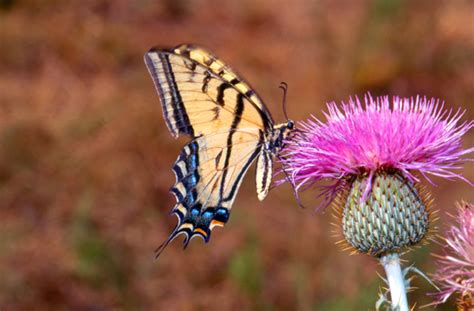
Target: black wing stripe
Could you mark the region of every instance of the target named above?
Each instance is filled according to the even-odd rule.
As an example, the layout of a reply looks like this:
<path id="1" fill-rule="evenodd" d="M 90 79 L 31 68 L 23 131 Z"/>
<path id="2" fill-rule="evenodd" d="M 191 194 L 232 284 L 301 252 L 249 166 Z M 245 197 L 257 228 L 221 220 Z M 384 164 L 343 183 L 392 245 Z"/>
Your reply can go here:
<path id="1" fill-rule="evenodd" d="M 264 152 L 263 156 L 264 166 L 263 165 L 264 169 L 262 180 L 262 189 L 266 189 L 267 184 L 267 180 L 269 172 L 268 167 L 268 162 L 271 161 L 272 161 L 268 152 Z"/>
<path id="2" fill-rule="evenodd" d="M 234 85 L 234 86 L 240 83 L 240 80 L 236 78 L 233 78 L 230 82 L 230 84 Z"/>
<path id="3" fill-rule="evenodd" d="M 194 134 L 193 129 L 191 125 L 182 100 L 171 65 L 168 54 L 159 53 L 158 55 L 161 61 L 169 87 L 171 91 L 172 99 L 172 104 L 174 116 L 174 119 L 181 120 L 179 125 L 180 129 L 180 133 L 190 134 L 192 137 Z"/>
<path id="4" fill-rule="evenodd" d="M 242 179 L 248 168 L 261 151 L 263 144 L 264 139 L 264 135 L 262 131 L 260 131 L 260 135 L 258 144 L 253 153 L 250 157 L 246 164 L 245 164 L 243 169 L 240 172 L 236 179 L 238 182 Z M 232 201 L 236 194 L 236 192 L 239 186 L 239 182 L 238 184 L 237 182 L 233 184 L 228 196 L 224 199 L 225 202 Z"/>
<path id="5" fill-rule="evenodd" d="M 232 152 L 232 138 L 241 120 L 242 115 L 244 111 L 244 99 L 243 95 L 239 93 L 237 100 L 236 109 L 234 119 L 231 126 L 227 140 L 227 145 L 230 146 L 227 150 L 224 165 L 224 170 L 219 191 L 219 196 L 221 203 L 223 199 L 223 192 L 227 174 L 227 170 Z"/>
<path id="6" fill-rule="evenodd" d="M 173 126 L 172 126 L 170 117 L 168 113 L 167 101 L 165 97 L 165 94 L 162 83 L 165 81 L 160 81 L 159 74 L 164 72 L 160 71 L 149 54 L 147 53 L 145 56 L 145 62 L 150 73 L 152 77 L 155 87 L 160 98 L 160 102 L 162 103 L 162 108 L 165 121 L 169 129 L 174 136 L 178 134 Z M 157 52 L 155 55 L 159 55 Z"/>
<path id="7" fill-rule="evenodd" d="M 221 83 L 217 89 L 217 96 L 216 101 L 218 105 L 223 106 L 224 106 L 224 91 L 232 86 L 226 83 Z"/>

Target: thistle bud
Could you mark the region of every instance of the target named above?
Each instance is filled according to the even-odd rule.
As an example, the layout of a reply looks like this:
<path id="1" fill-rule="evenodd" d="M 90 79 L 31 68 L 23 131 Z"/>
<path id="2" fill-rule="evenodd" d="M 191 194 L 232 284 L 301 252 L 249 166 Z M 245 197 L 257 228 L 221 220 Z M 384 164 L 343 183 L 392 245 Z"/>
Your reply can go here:
<path id="1" fill-rule="evenodd" d="M 403 248 L 414 245 L 421 241 L 427 232 L 429 224 L 429 211 L 419 192 L 411 181 L 397 173 L 389 173 L 381 171 L 374 174 L 370 190 L 366 195 L 365 192 L 370 182 L 370 176 L 359 176 L 352 183 L 346 199 L 342 215 L 342 226 L 344 236 L 347 242 L 360 252 L 376 256 L 389 252 L 396 252 Z"/>

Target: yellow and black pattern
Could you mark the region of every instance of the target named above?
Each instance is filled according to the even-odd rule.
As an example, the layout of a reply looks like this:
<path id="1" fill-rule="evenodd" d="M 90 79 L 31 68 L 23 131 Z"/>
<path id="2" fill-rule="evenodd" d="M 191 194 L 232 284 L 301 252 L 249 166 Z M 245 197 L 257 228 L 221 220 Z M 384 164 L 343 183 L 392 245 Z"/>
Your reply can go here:
<path id="1" fill-rule="evenodd" d="M 278 151 L 289 127 L 285 124 L 274 126 L 272 117 L 256 93 L 226 65 L 222 61 L 203 49 L 189 45 L 183 45 L 171 50 L 152 48 L 145 56 L 145 62 L 153 79 L 162 104 L 164 119 L 172 135 L 177 137 L 181 134 L 189 134 L 192 139 L 182 150 L 173 168 L 177 181 L 171 190 L 177 201 L 173 211 L 178 216 L 178 224 L 168 239 L 158 250 L 157 255 L 179 234 L 185 234 L 185 247 L 193 237 L 198 236 L 207 242 L 214 227 L 224 225 L 228 220 L 231 207 L 243 177 L 254 160 L 258 157 L 257 176 L 257 190 L 259 199 L 263 199 L 268 192 L 272 174 L 272 155 Z"/>
<path id="2" fill-rule="evenodd" d="M 190 59 L 207 68 L 212 73 L 228 83 L 221 86 L 222 90 L 231 86 L 236 89 L 242 94 L 245 94 L 246 97 L 264 113 L 265 117 L 270 118 L 272 124 L 271 116 L 263 102 L 253 89 L 242 79 L 238 77 L 234 70 L 233 70 L 221 60 L 209 52 L 201 48 L 187 44 L 183 44 L 174 49 L 175 53 Z"/>
<path id="3" fill-rule="evenodd" d="M 245 114 L 242 114 L 242 127 L 257 127 L 264 130 L 272 127 L 273 123 L 271 116 L 263 105 L 258 97 L 252 89 L 234 74 L 221 62 L 209 53 L 195 52 L 186 44 L 186 50 L 182 46 L 170 51 L 166 50 L 152 49 L 145 55 L 145 61 L 153 78 L 162 103 L 164 118 L 171 132 L 175 137 L 182 133 L 196 136 L 203 134 L 210 134 L 223 129 L 229 129 L 234 117 L 238 103 L 242 102 L 245 106 Z M 192 56 L 197 59 L 213 66 L 212 68 L 187 57 L 186 55 Z M 201 48 L 196 51 L 203 51 Z"/>

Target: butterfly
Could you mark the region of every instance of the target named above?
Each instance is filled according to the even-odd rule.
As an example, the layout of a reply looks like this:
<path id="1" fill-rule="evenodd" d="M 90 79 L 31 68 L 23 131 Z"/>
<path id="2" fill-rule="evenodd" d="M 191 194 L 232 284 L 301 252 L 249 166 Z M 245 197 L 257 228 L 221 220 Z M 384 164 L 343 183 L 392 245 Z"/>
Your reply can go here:
<path id="1" fill-rule="evenodd" d="M 171 191 L 175 196 L 177 202 L 172 211 L 178 218 L 178 223 L 168 238 L 157 250 L 157 257 L 170 242 L 179 235 L 184 234 L 184 248 L 193 237 L 200 237 L 207 243 L 210 238 L 212 229 L 217 226 L 224 226 L 228 221 L 232 205 L 244 176 L 252 163 L 256 160 L 256 187 L 259 200 L 263 200 L 268 194 L 271 182 L 273 169 L 273 159 L 283 147 L 285 139 L 294 128 L 294 122 L 290 120 L 281 124 L 275 124 L 270 113 L 256 92 L 227 65 L 221 60 L 201 47 L 184 44 L 171 49 L 152 48 L 144 56 L 145 63 L 152 78 L 161 102 L 165 122 L 172 136 L 177 137 L 184 134 L 190 136 L 190 140 L 181 151 L 173 167 L 176 179 Z"/>

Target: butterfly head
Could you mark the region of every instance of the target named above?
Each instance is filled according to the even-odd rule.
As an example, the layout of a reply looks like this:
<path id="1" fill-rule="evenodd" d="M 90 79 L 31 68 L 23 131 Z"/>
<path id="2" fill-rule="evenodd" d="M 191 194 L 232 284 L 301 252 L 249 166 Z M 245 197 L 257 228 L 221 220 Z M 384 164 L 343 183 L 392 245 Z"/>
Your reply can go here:
<path id="1" fill-rule="evenodd" d="M 272 137 L 270 139 L 270 148 L 273 152 L 277 152 L 283 148 L 285 143 L 284 144 L 285 140 L 295 128 L 295 124 L 293 120 L 288 120 L 287 122 L 275 125 L 272 133 Z"/>

